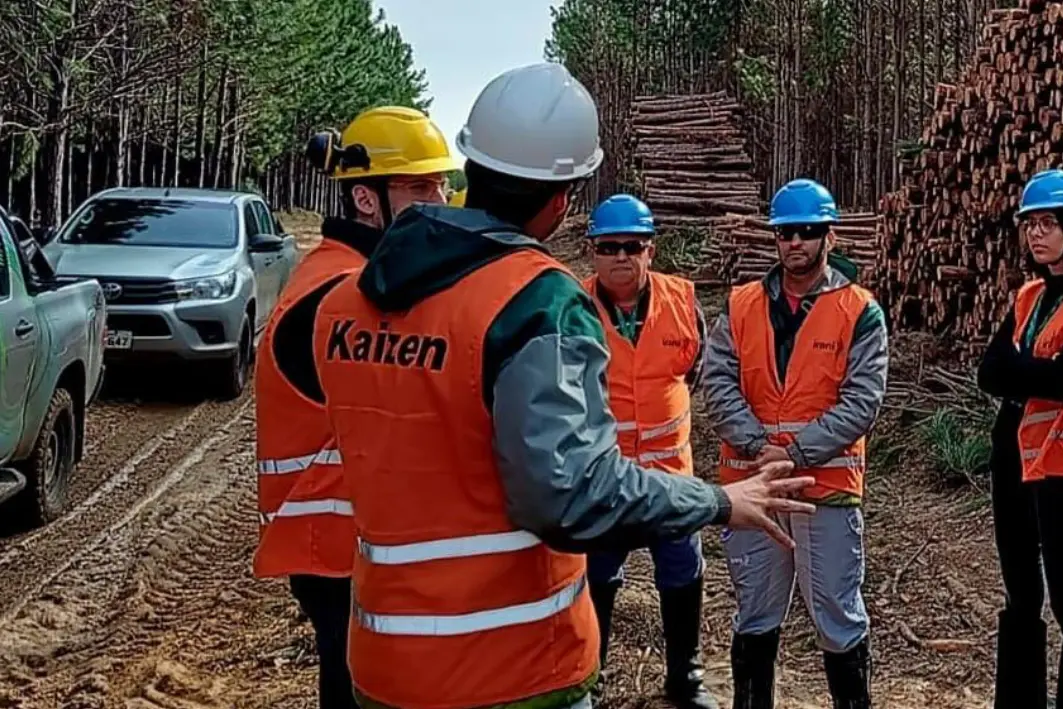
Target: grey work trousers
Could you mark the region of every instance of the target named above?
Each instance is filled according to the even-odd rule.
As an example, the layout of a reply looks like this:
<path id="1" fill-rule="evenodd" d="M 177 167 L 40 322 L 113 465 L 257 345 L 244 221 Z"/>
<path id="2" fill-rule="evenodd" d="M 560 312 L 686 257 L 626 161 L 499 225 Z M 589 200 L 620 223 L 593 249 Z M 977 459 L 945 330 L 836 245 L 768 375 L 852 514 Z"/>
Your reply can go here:
<path id="1" fill-rule="evenodd" d="M 869 632 L 869 620 L 861 590 L 865 573 L 862 512 L 859 507 L 838 507 L 820 506 L 813 515 L 791 514 L 780 515 L 777 520 L 796 542 L 796 549 L 791 552 L 760 531 L 724 529 L 722 539 L 728 561 L 729 572 L 736 591 L 738 606 L 733 622 L 734 632 L 741 634 L 762 634 L 779 628 L 787 617 L 796 583 L 816 629 L 820 648 L 826 652 L 843 653 L 857 645 Z"/>

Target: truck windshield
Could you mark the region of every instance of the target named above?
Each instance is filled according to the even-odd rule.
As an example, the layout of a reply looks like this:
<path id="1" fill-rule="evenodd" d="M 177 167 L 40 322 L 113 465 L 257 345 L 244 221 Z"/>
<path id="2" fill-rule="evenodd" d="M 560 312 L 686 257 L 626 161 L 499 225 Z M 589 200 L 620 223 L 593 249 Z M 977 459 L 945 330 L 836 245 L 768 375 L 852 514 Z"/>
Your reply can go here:
<path id="1" fill-rule="evenodd" d="M 236 209 L 233 204 L 171 199 L 160 200 L 144 199 L 104 199 L 92 201 L 75 216 L 59 239 L 63 243 L 98 244 L 124 244 L 142 246 L 205 248 L 231 248 L 237 245 L 237 233 L 238 223 Z"/>

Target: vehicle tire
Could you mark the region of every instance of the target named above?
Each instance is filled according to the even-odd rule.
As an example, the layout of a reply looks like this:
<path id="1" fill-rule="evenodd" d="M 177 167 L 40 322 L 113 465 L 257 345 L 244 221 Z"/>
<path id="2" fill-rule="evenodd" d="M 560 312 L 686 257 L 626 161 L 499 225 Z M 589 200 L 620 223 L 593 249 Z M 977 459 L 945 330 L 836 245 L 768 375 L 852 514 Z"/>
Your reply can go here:
<path id="1" fill-rule="evenodd" d="M 75 466 L 78 430 L 73 399 L 67 390 L 59 388 L 53 394 L 40 431 L 29 458 L 16 466 L 26 477 L 26 488 L 10 503 L 17 507 L 16 511 L 29 525 L 38 526 L 58 518 L 65 510 L 72 472 Z"/>
<path id="2" fill-rule="evenodd" d="M 219 372 L 218 396 L 223 400 L 232 400 L 240 397 L 244 390 L 250 377 L 253 355 L 253 339 L 249 321 L 245 316 L 241 329 L 240 342 L 236 352 L 226 359 Z"/>

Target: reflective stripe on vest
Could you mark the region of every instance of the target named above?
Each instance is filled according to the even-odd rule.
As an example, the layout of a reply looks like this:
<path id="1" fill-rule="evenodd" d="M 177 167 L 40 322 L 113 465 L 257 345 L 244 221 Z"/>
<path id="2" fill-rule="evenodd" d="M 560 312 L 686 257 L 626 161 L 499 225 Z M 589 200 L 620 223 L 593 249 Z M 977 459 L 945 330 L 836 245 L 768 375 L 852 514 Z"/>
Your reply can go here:
<path id="1" fill-rule="evenodd" d="M 638 459 L 639 463 L 646 463 L 680 457 L 691 452 L 691 445 L 687 443 L 681 446 L 664 450 L 643 452 L 639 454 Z"/>
<path id="2" fill-rule="evenodd" d="M 644 430 L 639 435 L 639 441 L 645 441 L 662 437 L 675 432 L 683 425 L 690 416 L 690 410 L 688 409 L 679 416 L 666 424 L 657 427 Z M 623 421 L 618 423 L 617 427 L 618 431 L 632 431 L 637 429 L 637 423 L 633 421 Z"/>
<path id="3" fill-rule="evenodd" d="M 1025 402 L 1023 418 L 1019 426 L 1017 435 L 1021 456 L 1023 481 L 1030 482 L 1063 475 L 1063 443 L 1058 433 L 1063 424 L 1063 409 L 1058 402 L 1032 397 Z M 1042 321 L 1040 329 L 1030 341 L 1032 319 L 1039 308 L 1043 307 L 1045 284 L 1040 279 L 1026 283 L 1019 291 L 1014 302 L 1016 323 L 1013 342 L 1017 348 L 1028 346 L 1034 357 L 1045 359 L 1054 358 L 1063 346 L 1063 307 L 1057 307 Z"/>
<path id="4" fill-rule="evenodd" d="M 342 461 L 339 450 L 333 449 L 323 449 L 317 453 L 296 457 L 281 459 L 269 459 L 257 461 L 258 473 L 264 475 L 281 475 L 302 472 L 314 464 L 327 465 L 340 465 Z"/>
<path id="5" fill-rule="evenodd" d="M 302 517 L 327 514 L 348 517 L 354 517 L 353 507 L 350 501 L 339 499 L 321 499 L 319 500 L 285 501 L 276 512 L 268 513 L 260 513 L 260 519 L 263 524 L 267 524 L 277 518 L 283 518 Z"/>
<path id="6" fill-rule="evenodd" d="M 470 536 L 391 546 L 375 545 L 359 539 L 358 544 L 361 555 L 371 563 L 389 565 L 407 564 L 442 559 L 449 559 L 515 551 L 529 548 L 542 543 L 540 539 L 529 532 L 519 530 L 510 532 Z"/>
<path id="7" fill-rule="evenodd" d="M 817 468 L 850 468 L 855 467 L 859 468 L 865 466 L 865 459 L 860 456 L 840 456 L 814 466 Z M 734 459 L 723 459 L 722 465 L 738 470 L 748 470 L 753 468 L 753 461 Z"/>
<path id="8" fill-rule="evenodd" d="M 816 465 L 817 468 L 839 468 L 864 467 L 866 461 L 863 456 L 842 455 Z M 802 422 L 781 422 L 777 424 L 762 424 L 765 430 L 769 435 L 774 434 L 787 433 L 798 434 L 810 423 Z M 724 459 L 720 464 L 739 470 L 750 470 L 753 466 L 753 461 L 736 459 Z"/>
<path id="9" fill-rule="evenodd" d="M 1022 418 L 1021 427 L 1048 422 L 1053 422 L 1063 412 L 1063 408 L 1047 410 L 1031 414 Z"/>
<path id="10" fill-rule="evenodd" d="M 549 597 L 542 600 L 502 608 L 457 615 L 437 616 L 413 615 L 389 615 L 369 613 L 360 609 L 356 611 L 360 625 L 374 632 L 389 635 L 449 636 L 480 632 L 547 619 L 571 607 L 585 586 L 586 578 L 582 576 L 574 582 Z"/>
<path id="11" fill-rule="evenodd" d="M 374 632 L 392 635 L 456 635 L 488 630 L 545 619 L 570 607 L 585 584 L 585 576 L 580 576 L 575 582 L 547 598 L 537 601 L 472 613 L 444 616 L 379 614 L 357 609 L 359 624 Z M 369 563 L 388 565 L 401 565 L 518 551 L 543 544 L 538 537 L 526 531 L 514 531 L 444 539 L 390 546 L 372 544 L 360 539 L 357 544 L 362 558 Z"/>
<path id="12" fill-rule="evenodd" d="M 1024 416 L 1020 424 L 1019 433 L 1020 441 L 1022 441 L 1024 429 L 1030 426 L 1038 426 L 1054 422 L 1063 412 L 1063 408 L 1057 408 L 1037 412 Z M 1043 445 L 1059 438 L 1059 431 L 1050 431 L 1042 437 L 1036 436 L 1042 441 L 1042 446 L 1034 447 L 1026 447 L 1022 449 L 1021 455 L 1023 462 L 1036 460 L 1041 453 Z"/>
<path id="13" fill-rule="evenodd" d="M 853 284 L 820 294 L 794 337 L 793 350 L 784 381 L 779 380 L 777 362 L 771 336 L 770 297 L 763 281 L 736 287 L 729 296 L 730 328 L 739 365 L 739 383 L 742 396 L 763 426 L 769 444 L 784 447 L 792 444 L 804 428 L 838 404 L 847 372 L 849 352 L 857 323 L 873 297 L 867 290 Z M 802 492 L 802 497 L 818 500 L 839 494 L 862 497 L 866 464 L 866 436 L 861 437 L 838 451 L 832 459 L 798 470 L 800 474 L 813 476 L 817 482 Z M 725 484 L 747 477 L 754 469 L 754 460 L 722 440 L 720 454 L 719 480 Z"/>
<path id="14" fill-rule="evenodd" d="M 324 404 L 311 398 L 284 373 L 278 360 L 294 352 L 282 350 L 291 347 L 312 347 L 312 343 L 298 343 L 276 336 L 283 320 L 308 318 L 311 307 L 327 290 L 360 269 L 367 260 L 359 251 L 327 237 L 298 262 L 272 310 L 259 346 L 254 381 L 256 428 L 256 483 L 259 541 L 251 566 L 256 577 L 263 578 L 307 575 L 349 579 L 353 567 L 355 530 L 345 479 Z"/>
<path id="15" fill-rule="evenodd" d="M 356 533 L 352 535 L 354 596 L 346 650 L 356 693 L 372 705 L 410 709 L 465 709 L 469 707 L 534 705 L 539 698 L 552 707 L 555 694 L 581 688 L 593 677 L 598 664 L 598 628 L 586 582 L 586 556 L 553 550 L 532 533 L 514 528 L 507 511 L 507 498 L 493 445 L 494 425 L 484 397 L 483 349 L 493 323 L 528 283 L 549 271 L 568 272 L 548 255 L 529 248 L 506 254 L 463 275 L 457 282 L 399 312 L 380 312 L 352 280 L 338 286 L 321 302 L 315 328 L 315 355 L 329 419 L 344 461 L 345 478 L 356 499 Z M 342 355 L 329 346 L 336 329 L 354 321 L 371 331 L 383 327 L 404 341 L 431 341 L 439 354 L 437 364 L 405 366 L 395 358 L 372 363 Z M 416 673 L 395 674 L 400 667 L 418 667 Z"/>
<path id="16" fill-rule="evenodd" d="M 607 375 L 611 411 L 617 418 L 618 444 L 623 455 L 645 465 L 675 474 L 693 474 L 693 461 L 689 439 L 691 423 L 690 397 L 685 378 L 695 361 L 700 344 L 696 301 L 692 282 L 677 277 L 651 272 L 649 276 L 649 303 L 638 341 L 634 343 L 617 329 L 599 294 L 600 284 L 594 276 L 583 280 L 584 287 L 593 297 L 605 330 L 610 357 Z"/>

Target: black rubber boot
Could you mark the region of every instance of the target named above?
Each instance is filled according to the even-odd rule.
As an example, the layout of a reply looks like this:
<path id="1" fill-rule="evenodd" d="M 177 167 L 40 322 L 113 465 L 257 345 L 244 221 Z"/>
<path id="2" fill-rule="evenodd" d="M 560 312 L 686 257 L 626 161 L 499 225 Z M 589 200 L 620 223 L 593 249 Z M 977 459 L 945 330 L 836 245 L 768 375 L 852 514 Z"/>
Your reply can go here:
<path id="1" fill-rule="evenodd" d="M 1043 620 L 1035 616 L 1020 617 L 1005 609 L 999 614 L 996 665 L 994 709 L 1011 709 L 1021 707 L 1025 709 L 1047 709 L 1047 627 Z"/>
<path id="2" fill-rule="evenodd" d="M 600 696 L 604 690 L 606 675 L 605 669 L 615 598 L 621 586 L 620 581 L 603 584 L 590 583 L 590 594 L 598 622 L 600 637 L 600 670 L 598 680 L 592 690 L 593 695 Z"/>
<path id="3" fill-rule="evenodd" d="M 732 709 L 774 709 L 774 685 L 775 665 L 780 639 L 780 629 L 763 634 L 735 634 L 732 639 L 731 658 L 734 689 L 734 697 Z"/>
<path id="4" fill-rule="evenodd" d="M 1049 707 L 1049 709 L 1063 709 L 1063 654 L 1061 657 L 1057 677 L 1057 683 L 1055 705 L 1054 707 Z"/>
<path id="5" fill-rule="evenodd" d="M 1053 706 L 1049 706 L 1049 709 L 1063 709 L 1063 654 L 1061 657 L 1057 677 L 1057 683 L 1055 705 Z"/>
<path id="6" fill-rule="evenodd" d="M 700 633 L 703 585 L 700 577 L 697 581 L 680 588 L 660 590 L 660 605 L 665 644 L 666 664 L 665 694 L 679 709 L 719 709 L 718 703 L 704 686 L 704 670 L 700 656 Z"/>
<path id="7" fill-rule="evenodd" d="M 871 657 L 869 640 L 866 638 L 857 645 L 845 653 L 824 652 L 824 663 L 829 687 L 833 700 L 833 709 L 868 709 L 872 707 L 870 695 Z"/>

